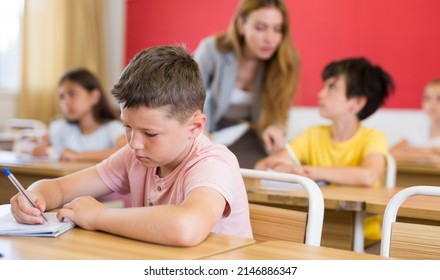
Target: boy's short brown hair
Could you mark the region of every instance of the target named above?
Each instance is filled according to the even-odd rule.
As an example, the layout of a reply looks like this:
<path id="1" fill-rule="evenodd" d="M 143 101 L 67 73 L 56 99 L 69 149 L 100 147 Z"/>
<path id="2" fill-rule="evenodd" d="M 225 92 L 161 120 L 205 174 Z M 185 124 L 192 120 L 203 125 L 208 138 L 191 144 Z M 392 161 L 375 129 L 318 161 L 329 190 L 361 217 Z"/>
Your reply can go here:
<path id="1" fill-rule="evenodd" d="M 122 73 L 118 83 L 112 88 L 111 93 L 124 108 L 136 108 L 142 106 L 153 108 L 165 107 L 168 112 L 168 116 L 176 119 L 181 123 L 188 119 L 195 111 L 199 110 L 203 111 L 203 107 L 205 99 L 205 89 L 198 65 L 184 47 L 180 46 L 159 46 L 146 49 L 138 53 L 130 62 Z"/>

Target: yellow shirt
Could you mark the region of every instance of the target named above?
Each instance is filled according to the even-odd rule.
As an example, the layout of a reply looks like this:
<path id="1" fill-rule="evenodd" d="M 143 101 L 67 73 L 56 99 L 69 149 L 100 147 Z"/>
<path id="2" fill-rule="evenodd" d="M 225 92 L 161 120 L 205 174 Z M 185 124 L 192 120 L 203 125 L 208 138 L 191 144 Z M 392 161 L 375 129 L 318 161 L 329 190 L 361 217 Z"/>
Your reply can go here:
<path id="1" fill-rule="evenodd" d="M 345 141 L 336 143 L 332 140 L 330 126 L 328 125 L 322 125 L 309 128 L 289 143 L 295 152 L 299 160 L 306 165 L 315 166 L 360 166 L 366 156 L 373 153 L 379 153 L 386 156 L 388 152 L 388 146 L 386 136 L 381 132 L 377 130 L 361 126 L 353 137 Z M 380 240 L 381 236 L 381 216 L 372 216 L 365 219 L 365 227 L 364 234 L 366 239 Z M 380 180 L 374 184 L 376 187 L 380 185 Z"/>
<path id="2" fill-rule="evenodd" d="M 386 156 L 388 152 L 388 146 L 386 136 L 381 132 L 377 130 L 361 126 L 353 137 L 343 142 L 335 142 L 332 140 L 330 126 L 329 125 L 315 126 L 308 129 L 289 143 L 301 162 L 306 165 L 315 166 L 360 166 L 366 156 L 373 153 L 379 153 Z"/>

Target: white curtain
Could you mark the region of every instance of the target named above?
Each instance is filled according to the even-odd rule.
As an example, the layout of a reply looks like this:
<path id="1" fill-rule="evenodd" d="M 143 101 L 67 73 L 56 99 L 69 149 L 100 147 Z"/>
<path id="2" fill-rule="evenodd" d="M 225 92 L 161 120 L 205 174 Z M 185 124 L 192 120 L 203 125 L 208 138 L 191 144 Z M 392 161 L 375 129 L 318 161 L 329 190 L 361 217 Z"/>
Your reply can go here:
<path id="1" fill-rule="evenodd" d="M 84 67 L 90 70 L 99 77 L 103 85 L 107 85 L 105 31 L 105 0 L 25 0 L 24 13 L 22 61 L 22 79 L 18 107 L 18 117 L 37 119 L 47 123 L 53 119 L 59 112 L 57 93 L 57 81 L 63 73 L 71 68 Z"/>

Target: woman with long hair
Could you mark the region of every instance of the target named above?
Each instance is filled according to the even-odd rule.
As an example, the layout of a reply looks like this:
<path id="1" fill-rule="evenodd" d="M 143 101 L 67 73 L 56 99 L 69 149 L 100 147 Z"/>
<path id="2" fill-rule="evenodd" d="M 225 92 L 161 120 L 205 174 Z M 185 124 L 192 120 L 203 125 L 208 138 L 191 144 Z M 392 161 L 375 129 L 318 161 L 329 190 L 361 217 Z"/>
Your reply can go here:
<path id="1" fill-rule="evenodd" d="M 194 54 L 194 58 L 199 64 L 207 92 L 204 112 L 207 116 L 207 133 L 212 133 L 221 129 L 244 121 L 250 124 L 250 129 L 236 142 L 229 147 L 238 157 L 241 167 L 253 167 L 256 161 L 270 153 L 275 152 L 283 148 L 285 143 L 284 137 L 291 101 L 297 85 L 299 70 L 299 59 L 291 39 L 287 9 L 285 3 L 281 0 L 242 0 L 239 5 L 229 28 L 226 32 L 202 40 Z"/>

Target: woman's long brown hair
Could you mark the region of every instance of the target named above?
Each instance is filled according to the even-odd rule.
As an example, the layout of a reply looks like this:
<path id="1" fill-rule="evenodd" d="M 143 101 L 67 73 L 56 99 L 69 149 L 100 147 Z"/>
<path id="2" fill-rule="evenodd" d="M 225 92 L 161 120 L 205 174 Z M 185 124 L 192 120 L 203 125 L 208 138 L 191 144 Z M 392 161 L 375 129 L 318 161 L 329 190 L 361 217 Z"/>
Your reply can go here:
<path id="1" fill-rule="evenodd" d="M 237 22 L 239 18 L 245 19 L 249 14 L 255 10 L 266 7 L 275 7 L 280 11 L 283 17 L 283 24 L 282 28 L 283 38 L 281 43 L 278 49 L 275 53 L 266 63 L 265 74 L 262 83 L 260 96 L 262 109 L 261 115 L 257 124 L 253 124 L 261 131 L 271 124 L 275 124 L 279 125 L 284 129 L 287 125 L 289 110 L 298 82 L 299 76 L 299 58 L 298 54 L 293 46 L 290 34 L 289 22 L 287 8 L 282 0 L 242 0 L 240 4 L 227 32 L 217 36 L 217 46 L 221 52 L 234 51 L 240 61 L 242 57 L 245 43 L 242 35 L 240 35 L 237 29 Z"/>

